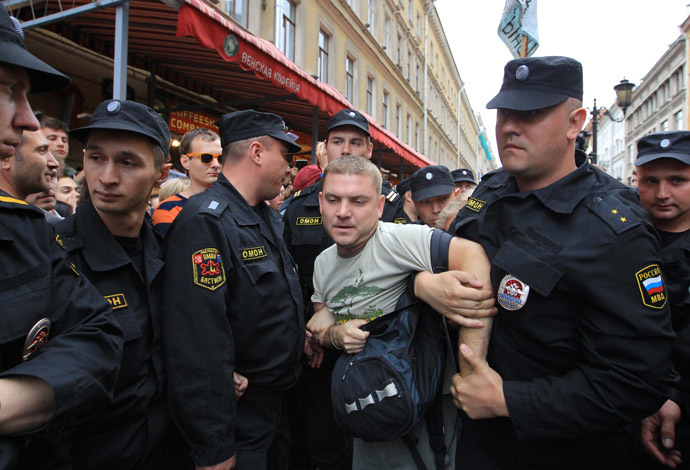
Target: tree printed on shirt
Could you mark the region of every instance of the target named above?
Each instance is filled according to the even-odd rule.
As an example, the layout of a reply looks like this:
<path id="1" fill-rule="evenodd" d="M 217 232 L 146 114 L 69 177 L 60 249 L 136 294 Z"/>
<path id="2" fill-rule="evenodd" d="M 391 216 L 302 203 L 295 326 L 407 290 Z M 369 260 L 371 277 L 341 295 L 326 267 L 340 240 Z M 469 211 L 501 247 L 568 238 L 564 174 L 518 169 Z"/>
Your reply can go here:
<path id="1" fill-rule="evenodd" d="M 368 298 L 383 292 L 382 288 L 375 286 L 365 286 L 363 273 L 360 267 L 359 273 L 353 284 L 343 287 L 336 295 L 332 297 L 328 303 L 332 306 L 331 309 L 332 313 L 338 315 L 353 315 L 351 310 L 355 300 Z"/>

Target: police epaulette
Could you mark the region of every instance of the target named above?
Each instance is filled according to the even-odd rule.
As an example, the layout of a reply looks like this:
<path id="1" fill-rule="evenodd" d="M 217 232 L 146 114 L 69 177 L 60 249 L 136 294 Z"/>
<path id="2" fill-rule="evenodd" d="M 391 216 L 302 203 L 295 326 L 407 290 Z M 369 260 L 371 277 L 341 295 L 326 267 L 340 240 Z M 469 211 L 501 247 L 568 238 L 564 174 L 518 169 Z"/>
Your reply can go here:
<path id="1" fill-rule="evenodd" d="M 293 200 L 302 197 L 304 197 L 312 193 L 319 188 L 320 185 L 318 185 L 315 183 L 303 189 L 298 191 L 292 196 Z"/>
<path id="2" fill-rule="evenodd" d="M 497 174 L 503 170 L 500 167 L 499 169 L 493 170 L 483 175 L 481 178 L 482 181 L 486 180 Z"/>
<path id="3" fill-rule="evenodd" d="M 220 216 L 227 206 L 227 201 L 219 201 L 214 199 L 210 199 L 201 206 L 198 213 L 206 213 L 211 214 L 217 217 L 221 217 Z"/>
<path id="4" fill-rule="evenodd" d="M 397 193 L 394 191 L 390 191 L 385 197 L 388 201 L 392 203 L 393 202 L 399 197 L 398 193 Z"/>
<path id="5" fill-rule="evenodd" d="M 620 235 L 631 228 L 640 224 L 639 216 L 628 208 L 626 203 L 613 196 L 604 194 L 595 194 L 589 196 L 585 204 L 589 209 L 613 229 L 616 234 Z"/>

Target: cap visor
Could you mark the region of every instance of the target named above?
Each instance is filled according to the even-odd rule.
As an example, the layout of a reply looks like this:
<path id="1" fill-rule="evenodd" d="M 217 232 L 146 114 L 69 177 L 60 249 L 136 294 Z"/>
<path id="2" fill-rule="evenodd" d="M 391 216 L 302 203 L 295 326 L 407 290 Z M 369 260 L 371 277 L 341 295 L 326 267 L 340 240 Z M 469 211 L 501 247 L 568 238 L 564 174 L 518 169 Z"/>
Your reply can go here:
<path id="1" fill-rule="evenodd" d="M 361 130 L 367 134 L 367 135 L 371 135 L 368 129 L 366 129 L 362 123 L 357 121 L 351 120 L 342 120 L 344 121 L 340 121 L 335 125 L 327 129 L 329 131 L 333 129 L 345 126 L 353 126 Z"/>
<path id="2" fill-rule="evenodd" d="M 503 90 L 496 95 L 486 106 L 487 109 L 507 109 L 521 111 L 528 111 L 546 108 L 560 103 L 566 100 L 569 96 L 565 95 L 555 94 L 524 90 Z"/>
<path id="3" fill-rule="evenodd" d="M 297 144 L 292 140 L 286 134 L 267 134 L 270 136 L 278 140 L 285 142 L 288 146 L 288 153 L 292 154 L 300 152 L 302 150 L 301 146 Z"/>
<path id="4" fill-rule="evenodd" d="M 74 129 L 69 132 L 70 135 L 85 144 L 89 133 L 91 130 L 112 130 L 130 132 L 148 137 L 158 145 L 158 141 L 148 134 L 141 130 L 143 129 L 127 125 L 119 121 L 109 122 L 105 120 L 85 127 Z"/>
<path id="5" fill-rule="evenodd" d="M 14 44 L 9 44 L 5 43 L 3 46 L 3 53 L 0 58 L 0 62 L 2 62 L 25 68 L 29 75 L 32 92 L 42 92 L 59 90 L 66 87 L 71 83 L 71 79 L 39 59 L 24 49 Z"/>
<path id="6" fill-rule="evenodd" d="M 438 185 L 430 187 L 419 189 L 415 191 L 412 191 L 412 197 L 415 202 L 418 202 L 430 198 L 434 197 L 447 195 L 454 190 L 454 184 L 450 185 L 444 185 Z"/>
<path id="7" fill-rule="evenodd" d="M 656 153 L 652 154 L 644 155 L 636 160 L 634 165 L 638 167 L 650 162 L 656 160 L 664 158 L 669 158 L 681 161 L 685 164 L 690 165 L 690 156 L 686 154 L 670 153 Z"/>

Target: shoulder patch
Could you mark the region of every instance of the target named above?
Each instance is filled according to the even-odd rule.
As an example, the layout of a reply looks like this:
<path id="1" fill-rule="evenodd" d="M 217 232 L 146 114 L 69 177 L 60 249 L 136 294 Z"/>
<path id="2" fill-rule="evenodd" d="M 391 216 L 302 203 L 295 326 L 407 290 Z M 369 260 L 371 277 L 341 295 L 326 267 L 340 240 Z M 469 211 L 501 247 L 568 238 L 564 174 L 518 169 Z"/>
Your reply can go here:
<path id="1" fill-rule="evenodd" d="M 104 297 L 110 304 L 113 310 L 124 308 L 128 306 L 124 293 L 119 293 L 115 294 L 104 296 Z"/>
<path id="2" fill-rule="evenodd" d="M 658 264 L 652 264 L 640 270 L 635 274 L 637 283 L 642 297 L 642 302 L 645 306 L 657 309 L 662 309 L 666 304 L 666 292 L 661 270 Z"/>
<path id="3" fill-rule="evenodd" d="M 193 283 L 199 286 L 213 291 L 222 286 L 226 281 L 226 277 L 222 258 L 219 252 L 216 248 L 204 248 L 192 254 Z"/>
<path id="4" fill-rule="evenodd" d="M 485 206 L 486 205 L 486 201 L 474 197 L 470 197 L 464 207 L 468 209 L 469 210 L 476 212 L 480 212 Z"/>
<path id="5" fill-rule="evenodd" d="M 389 202 L 393 202 L 400 197 L 399 196 L 395 191 L 390 191 L 385 197 Z"/>
<path id="6" fill-rule="evenodd" d="M 591 195 L 585 204 L 589 209 L 613 229 L 616 234 L 621 234 L 633 227 L 640 224 L 638 217 L 630 210 L 624 202 L 612 197 L 603 195 Z"/>
<path id="7" fill-rule="evenodd" d="M 407 224 L 407 219 L 406 219 L 403 217 L 396 217 L 393 222 L 396 224 Z"/>
<path id="8" fill-rule="evenodd" d="M 221 201 L 214 199 L 209 199 L 204 202 L 199 209 L 199 213 L 206 213 L 211 214 L 217 217 L 219 217 L 226 208 L 228 203 L 225 201 Z"/>

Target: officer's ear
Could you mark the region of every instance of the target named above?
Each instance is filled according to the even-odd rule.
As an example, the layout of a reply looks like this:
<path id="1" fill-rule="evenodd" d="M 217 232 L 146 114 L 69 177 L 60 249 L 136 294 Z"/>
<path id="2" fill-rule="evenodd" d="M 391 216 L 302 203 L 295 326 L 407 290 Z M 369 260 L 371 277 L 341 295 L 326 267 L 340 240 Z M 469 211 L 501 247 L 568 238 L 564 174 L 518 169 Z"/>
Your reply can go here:
<path id="1" fill-rule="evenodd" d="M 569 140 L 575 141 L 583 127 L 587 117 L 587 111 L 583 108 L 578 108 L 570 112 L 569 118 L 569 124 L 567 134 L 568 141 Z"/>
<path id="2" fill-rule="evenodd" d="M 154 184 L 154 187 L 159 187 L 163 184 L 162 183 L 166 181 L 169 175 L 169 172 L 172 166 L 172 163 L 166 163 L 161 166 L 160 172 Z"/>
<path id="3" fill-rule="evenodd" d="M 380 219 L 382 216 L 383 211 L 385 203 L 385 197 L 382 195 L 380 195 L 378 201 L 378 218 Z"/>

